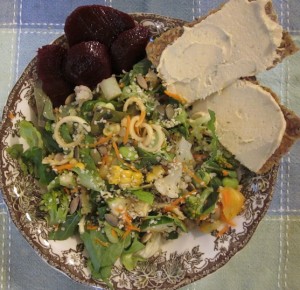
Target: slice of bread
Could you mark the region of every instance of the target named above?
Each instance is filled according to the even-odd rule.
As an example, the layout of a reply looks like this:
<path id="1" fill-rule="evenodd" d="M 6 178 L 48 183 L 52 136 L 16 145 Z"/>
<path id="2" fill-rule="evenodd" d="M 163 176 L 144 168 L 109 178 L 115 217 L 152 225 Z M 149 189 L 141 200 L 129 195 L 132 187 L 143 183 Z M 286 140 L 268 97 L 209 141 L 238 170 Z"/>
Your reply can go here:
<path id="1" fill-rule="evenodd" d="M 176 27 L 167 31 L 162 34 L 152 42 L 149 43 L 146 48 L 147 58 L 152 62 L 154 66 L 158 66 L 160 59 L 160 57 L 164 49 L 182 35 L 184 31 L 184 27 Z M 286 57 L 295 53 L 299 50 L 298 49 L 287 31 L 283 31 L 282 40 L 281 45 L 277 49 L 277 53 L 278 57 L 275 59 L 273 64 L 274 66 L 281 61 Z M 269 18 L 275 22 L 277 22 L 277 16 L 271 1 L 265 5 L 265 11 Z M 210 15 L 219 11 L 224 5 L 223 3 L 219 8 L 212 10 L 208 15 L 201 17 L 194 21 L 186 24 L 183 26 L 192 27 L 196 24 L 201 22 L 207 18 Z M 250 2 L 255 0 L 247 0 Z M 272 65 L 269 69 L 273 67 Z"/>
<path id="2" fill-rule="evenodd" d="M 289 151 L 291 147 L 300 136 L 300 118 L 293 112 L 280 103 L 278 96 L 268 88 L 263 87 L 266 91 L 270 92 L 273 97 L 279 105 L 286 121 L 286 129 L 282 139 L 281 143 L 270 158 L 265 163 L 257 173 L 264 173 L 271 169 L 274 165 L 278 164 L 281 157 Z M 184 33 L 184 27 L 176 27 L 167 31 L 146 46 L 147 58 L 152 62 L 154 66 L 158 66 L 160 59 L 162 53 L 167 46 L 171 44 Z M 273 65 L 266 69 L 270 69 L 280 62 L 286 57 L 295 53 L 299 50 L 296 46 L 290 35 L 287 31 L 283 31 L 281 44 L 276 51 L 277 55 L 273 62 Z M 272 21 L 277 22 L 277 16 L 270 0 L 265 6 L 265 13 Z M 207 15 L 187 24 L 186 22 L 185 26 L 192 27 L 196 24 L 201 22 L 210 15 L 219 11 L 226 4 L 224 4 L 212 11 Z M 254 76 L 247 79 L 252 81 L 259 85 Z M 248 0 L 249 2 L 258 0 Z"/>

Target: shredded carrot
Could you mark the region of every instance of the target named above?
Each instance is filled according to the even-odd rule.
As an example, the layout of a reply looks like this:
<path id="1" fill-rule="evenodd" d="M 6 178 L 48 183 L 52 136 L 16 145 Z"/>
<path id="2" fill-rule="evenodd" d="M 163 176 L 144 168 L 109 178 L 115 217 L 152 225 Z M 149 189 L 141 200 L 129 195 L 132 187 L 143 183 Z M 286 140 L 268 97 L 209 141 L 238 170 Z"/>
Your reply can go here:
<path id="1" fill-rule="evenodd" d="M 138 172 L 138 171 L 133 165 L 129 164 L 122 159 L 117 145 L 115 141 L 112 142 L 112 143 L 114 150 L 116 154 L 117 159 L 121 162 L 122 162 L 123 165 L 129 168 L 134 171 Z"/>
<path id="2" fill-rule="evenodd" d="M 103 241 L 97 238 L 95 238 L 95 242 L 104 247 L 108 247 L 109 244 L 107 242 L 103 242 Z"/>
<path id="3" fill-rule="evenodd" d="M 199 221 L 201 221 L 206 220 L 209 216 L 211 214 L 203 214 L 199 217 Z"/>
<path id="4" fill-rule="evenodd" d="M 125 84 L 121 82 L 120 84 L 119 82 L 119 87 L 122 88 L 126 87 L 125 86 Z"/>
<path id="5" fill-rule="evenodd" d="M 138 123 L 140 126 L 143 122 L 146 116 L 146 112 L 144 109 L 143 112 L 142 110 L 139 118 Z"/>
<path id="6" fill-rule="evenodd" d="M 206 155 L 204 154 L 193 154 L 194 159 L 199 162 L 203 160 L 205 157 L 206 159 Z"/>
<path id="7" fill-rule="evenodd" d="M 163 92 L 168 96 L 172 98 L 177 101 L 178 101 L 182 104 L 186 104 L 187 102 L 188 101 L 179 95 L 166 90 Z"/>
<path id="8" fill-rule="evenodd" d="M 117 232 L 113 229 L 111 229 L 111 235 L 116 238 L 118 237 Z"/>
<path id="9" fill-rule="evenodd" d="M 89 147 L 95 147 L 99 145 L 102 145 L 109 142 L 109 141 L 112 137 L 112 135 L 106 137 L 102 136 L 96 141 L 96 142 L 89 145 Z"/>
<path id="10" fill-rule="evenodd" d="M 125 239 L 131 231 L 136 231 L 140 232 L 140 229 L 132 224 L 132 220 L 131 216 L 127 213 L 125 212 L 122 216 L 123 219 L 125 224 L 125 228 L 126 230 L 122 237 L 122 239 Z"/>
<path id="11" fill-rule="evenodd" d="M 128 114 L 126 118 L 127 121 L 126 126 L 126 130 L 123 140 L 123 144 L 126 144 L 128 142 L 129 136 L 129 130 L 130 132 L 129 128 L 131 120 L 130 116 Z"/>
<path id="12" fill-rule="evenodd" d="M 71 192 L 68 188 L 64 187 L 64 190 L 66 194 L 71 195 Z"/>
<path id="13" fill-rule="evenodd" d="M 89 224 L 85 227 L 89 230 L 97 230 L 98 228 L 98 226 L 90 224 Z"/>
<path id="14" fill-rule="evenodd" d="M 9 119 L 11 119 L 11 120 L 15 118 L 15 115 L 10 111 L 8 115 Z"/>
<path id="15" fill-rule="evenodd" d="M 178 207 L 179 204 L 183 202 L 184 202 L 187 197 L 196 193 L 198 191 L 194 190 L 192 191 L 187 193 L 173 201 L 170 205 L 164 207 L 164 210 L 167 211 L 173 211 L 174 209 L 174 208 Z"/>
<path id="16" fill-rule="evenodd" d="M 223 177 L 224 176 L 228 176 L 229 174 L 227 170 L 222 170 Z"/>
<path id="17" fill-rule="evenodd" d="M 102 164 L 105 165 L 108 163 L 108 154 L 105 154 L 102 159 Z"/>
<path id="18" fill-rule="evenodd" d="M 221 237 L 223 235 L 229 230 L 229 226 L 227 225 L 226 225 L 219 231 L 218 232 L 217 237 Z"/>
<path id="19" fill-rule="evenodd" d="M 70 190 L 71 194 L 75 194 L 78 193 L 78 188 L 74 188 Z"/>
<path id="20" fill-rule="evenodd" d="M 122 237 L 123 241 L 131 232 L 131 230 L 126 230 Z"/>
<path id="21" fill-rule="evenodd" d="M 67 163 L 62 165 L 56 166 L 55 166 L 52 168 L 56 171 L 60 172 L 64 170 L 70 170 L 74 167 L 75 167 L 76 164 Z"/>
<path id="22" fill-rule="evenodd" d="M 122 160 L 121 155 L 120 153 L 117 145 L 115 141 L 114 142 L 113 140 L 112 145 L 116 154 L 116 156 L 118 160 L 123 162 L 123 158 Z"/>
<path id="23" fill-rule="evenodd" d="M 199 183 L 201 185 L 206 185 L 204 181 L 199 177 L 191 170 L 186 166 L 183 166 L 183 171 L 185 172 L 193 178 L 195 182 Z"/>

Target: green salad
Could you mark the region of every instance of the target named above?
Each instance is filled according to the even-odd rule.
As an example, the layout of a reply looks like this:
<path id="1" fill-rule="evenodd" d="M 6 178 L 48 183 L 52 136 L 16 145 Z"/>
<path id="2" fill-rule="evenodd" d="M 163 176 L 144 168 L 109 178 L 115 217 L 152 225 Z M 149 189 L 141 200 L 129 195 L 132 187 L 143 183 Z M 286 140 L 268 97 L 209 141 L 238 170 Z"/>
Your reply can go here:
<path id="1" fill-rule="evenodd" d="M 67 98 L 64 105 L 54 109 L 51 101 L 37 84 L 34 90 L 37 118 L 36 124 L 23 119 L 17 123 L 19 135 L 25 139 L 26 144 L 16 144 L 6 149 L 11 157 L 17 160 L 22 171 L 35 177 L 42 188 L 41 202 L 39 207 L 49 226 L 49 239 L 64 240 L 75 235 L 79 235 L 89 256 L 89 267 L 94 278 L 101 279 L 109 284 L 111 270 L 117 260 L 129 271 L 135 268 L 140 261 L 144 261 L 157 253 L 165 241 L 175 239 L 194 228 L 206 233 L 220 236 L 235 224 L 233 220 L 242 210 L 245 199 L 241 192 L 237 170 L 240 164 L 221 146 L 215 133 L 216 121 L 214 112 L 191 114 L 190 110 L 179 97 L 166 91 L 149 61 L 143 60 L 135 65 L 129 73 L 103 80 L 92 92 L 89 87 L 79 86 L 75 87 L 74 93 Z"/>

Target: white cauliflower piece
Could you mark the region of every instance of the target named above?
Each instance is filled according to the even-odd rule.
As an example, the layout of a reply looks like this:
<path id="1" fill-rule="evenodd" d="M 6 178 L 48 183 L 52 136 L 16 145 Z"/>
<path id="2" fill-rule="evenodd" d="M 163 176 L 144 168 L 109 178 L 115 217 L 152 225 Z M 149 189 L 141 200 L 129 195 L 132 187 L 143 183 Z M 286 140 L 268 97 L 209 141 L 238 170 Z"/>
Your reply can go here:
<path id="1" fill-rule="evenodd" d="M 162 178 L 157 179 L 154 183 L 154 185 L 158 192 L 163 195 L 172 198 L 178 198 L 180 190 L 180 186 L 179 185 L 181 181 L 182 173 L 182 165 L 183 164 L 179 163 L 178 164 L 174 164 L 174 166 L 169 170 L 169 174 L 166 176 Z"/>
<path id="2" fill-rule="evenodd" d="M 76 86 L 74 90 L 75 92 L 76 98 L 76 102 L 79 104 L 81 104 L 86 101 L 91 100 L 93 99 L 93 95 L 91 90 L 87 87 L 82 85 L 78 86 Z"/>
<path id="3" fill-rule="evenodd" d="M 186 163 L 193 162 L 194 160 L 194 158 L 191 152 L 192 143 L 188 142 L 183 136 L 178 143 L 177 145 L 176 156 L 176 160 L 180 162 L 184 162 Z"/>

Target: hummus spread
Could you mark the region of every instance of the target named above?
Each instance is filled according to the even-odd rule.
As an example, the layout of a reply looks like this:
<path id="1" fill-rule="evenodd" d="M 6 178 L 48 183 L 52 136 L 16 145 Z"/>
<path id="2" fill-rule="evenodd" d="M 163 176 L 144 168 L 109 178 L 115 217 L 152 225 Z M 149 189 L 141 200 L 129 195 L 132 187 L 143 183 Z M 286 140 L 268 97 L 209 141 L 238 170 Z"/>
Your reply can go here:
<path id="1" fill-rule="evenodd" d="M 259 86 L 247 81 L 238 80 L 233 84 L 226 88 L 220 93 L 216 93 L 208 97 L 204 100 L 199 100 L 193 104 L 192 113 L 207 113 L 209 109 L 215 112 L 217 123 L 216 130 L 220 143 L 232 153 L 239 162 L 252 171 L 258 172 L 279 146 L 281 143 L 286 127 L 286 122 L 283 114 L 279 106 L 270 93 Z"/>
<path id="2" fill-rule="evenodd" d="M 215 92 L 219 91 L 231 84 L 240 77 L 251 76 L 263 71 L 272 66 L 274 61 L 277 57 L 277 48 L 281 45 L 283 31 L 281 26 L 270 18 L 265 11 L 265 6 L 270 0 L 258 0 L 249 2 L 248 0 L 230 0 L 218 11 L 210 15 L 204 20 L 192 27 L 184 27 L 184 33 L 163 51 L 157 68 L 160 77 L 164 80 L 167 90 L 180 96 L 186 100 L 188 104 L 198 99 L 203 99 Z"/>

